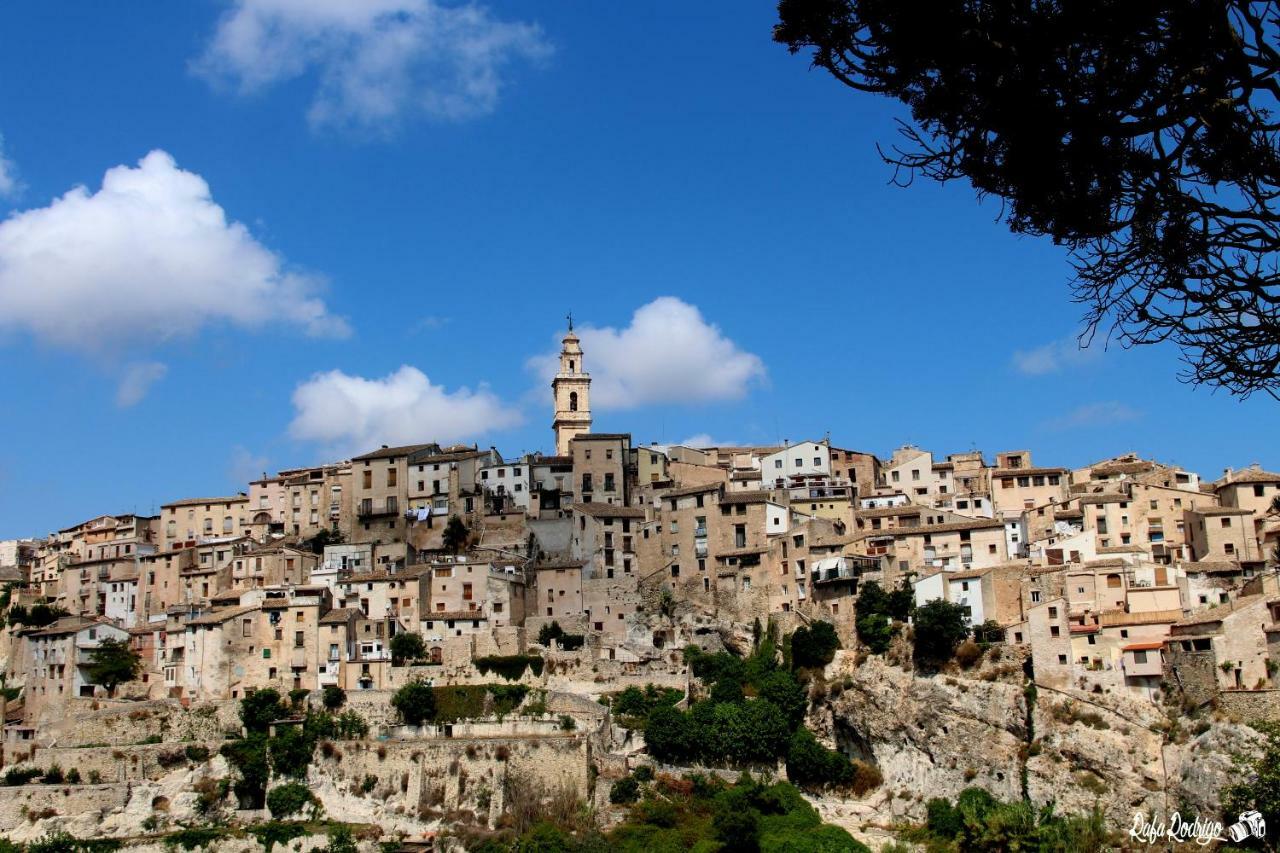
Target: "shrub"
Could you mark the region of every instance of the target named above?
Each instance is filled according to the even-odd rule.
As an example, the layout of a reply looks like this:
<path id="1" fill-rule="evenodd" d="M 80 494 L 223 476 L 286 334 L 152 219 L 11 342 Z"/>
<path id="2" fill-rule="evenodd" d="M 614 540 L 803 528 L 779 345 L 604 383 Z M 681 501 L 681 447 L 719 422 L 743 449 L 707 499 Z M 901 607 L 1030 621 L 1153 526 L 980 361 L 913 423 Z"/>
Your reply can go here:
<path id="1" fill-rule="evenodd" d="M 194 763 L 202 763 L 208 760 L 210 756 L 210 752 L 208 748 L 200 745 L 188 745 L 185 749 L 185 755 L 188 760 Z"/>
<path id="2" fill-rule="evenodd" d="M 65 780 L 64 774 L 60 766 L 55 763 L 50 766 L 44 773 L 41 779 L 42 784 L 63 784 Z"/>
<path id="3" fill-rule="evenodd" d="M 514 681 L 521 678 L 526 670 L 532 670 L 535 676 L 541 676 L 543 669 L 543 660 L 540 656 L 532 655 L 510 655 L 508 656 L 489 656 L 477 658 L 474 662 L 478 670 L 483 674 L 487 675 L 492 672 L 509 681 Z"/>
<path id="4" fill-rule="evenodd" d="M 330 711 L 336 711 L 344 705 L 346 700 L 346 693 L 344 689 L 335 685 L 326 685 L 323 690 L 322 701 L 324 707 Z"/>
<path id="5" fill-rule="evenodd" d="M 76 785 L 81 784 L 82 777 L 78 768 L 72 768 L 66 772 L 66 783 L 69 784 Z"/>
<path id="6" fill-rule="evenodd" d="M 979 645 L 988 646 L 992 644 L 1004 642 L 1006 635 L 1004 628 L 997 622 L 993 620 L 987 620 L 973 628 L 974 639 Z"/>
<path id="7" fill-rule="evenodd" d="M 5 786 L 19 786 L 28 784 L 37 777 L 42 776 L 42 771 L 35 768 L 11 768 L 5 772 L 4 779 Z"/>
<path id="8" fill-rule="evenodd" d="M 541 645 L 549 648 L 553 642 L 564 636 L 564 632 L 557 620 L 548 624 L 544 624 L 539 631 L 537 641 Z"/>
<path id="9" fill-rule="evenodd" d="M 434 718 L 436 711 L 436 694 L 430 686 L 420 681 L 413 681 L 400 688 L 392 698 L 391 703 L 406 724 L 414 726 L 419 726 Z"/>
<path id="10" fill-rule="evenodd" d="M 309 809 L 314 812 L 319 803 L 307 785 L 301 782 L 289 782 L 272 789 L 267 795 L 266 801 L 273 818 L 280 819 L 300 814 Z"/>
<path id="11" fill-rule="evenodd" d="M 983 657 L 983 647 L 973 640 L 969 639 L 964 641 L 956 648 L 955 655 L 955 659 L 960 666 L 965 669 L 970 669 Z"/>
<path id="12" fill-rule="evenodd" d="M 632 776 L 628 776 L 613 783 L 610 789 L 609 799 L 612 804 L 626 804 L 636 802 L 639 798 L 639 782 Z"/>

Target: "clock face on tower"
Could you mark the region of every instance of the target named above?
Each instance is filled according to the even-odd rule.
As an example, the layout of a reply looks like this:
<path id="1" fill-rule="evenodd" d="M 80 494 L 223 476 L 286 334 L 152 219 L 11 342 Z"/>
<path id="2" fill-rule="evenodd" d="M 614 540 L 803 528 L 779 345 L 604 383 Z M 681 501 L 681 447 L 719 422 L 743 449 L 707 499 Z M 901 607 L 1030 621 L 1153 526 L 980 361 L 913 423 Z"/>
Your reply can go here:
<path id="1" fill-rule="evenodd" d="M 591 425 L 590 402 L 590 375 L 586 372 L 579 338 L 575 335 L 571 326 L 563 341 L 559 361 L 559 369 L 552 382 L 554 413 L 553 428 L 556 444 L 556 454 L 560 456 L 570 455 L 569 443 L 574 436 L 590 432 Z"/>

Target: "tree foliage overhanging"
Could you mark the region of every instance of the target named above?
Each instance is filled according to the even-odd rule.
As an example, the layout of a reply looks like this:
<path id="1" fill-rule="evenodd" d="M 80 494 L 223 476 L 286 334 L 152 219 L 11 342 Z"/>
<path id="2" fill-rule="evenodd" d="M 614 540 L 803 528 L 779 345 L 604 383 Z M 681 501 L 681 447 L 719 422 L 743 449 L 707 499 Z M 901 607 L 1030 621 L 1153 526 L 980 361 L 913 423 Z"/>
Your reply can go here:
<path id="1" fill-rule="evenodd" d="M 1170 341 L 1179 346 L 1187 366 L 1184 378 L 1245 396 L 1260 391 L 1280 399 L 1280 209 L 1280 118 L 1280 11 L 1274 4 L 1247 0 L 1106 0 L 937 3 L 926 8 L 893 0 L 781 0 L 774 38 L 794 52 L 812 51 L 813 63 L 853 89 L 894 97 L 910 109 L 912 121 L 900 123 L 902 142 L 882 154 L 905 183 L 917 175 L 940 181 L 967 179 L 981 196 L 997 196 L 1013 232 L 1049 236 L 1070 249 L 1075 269 L 1074 298 L 1085 307 L 1086 342 L 1101 329 L 1125 346 Z"/>

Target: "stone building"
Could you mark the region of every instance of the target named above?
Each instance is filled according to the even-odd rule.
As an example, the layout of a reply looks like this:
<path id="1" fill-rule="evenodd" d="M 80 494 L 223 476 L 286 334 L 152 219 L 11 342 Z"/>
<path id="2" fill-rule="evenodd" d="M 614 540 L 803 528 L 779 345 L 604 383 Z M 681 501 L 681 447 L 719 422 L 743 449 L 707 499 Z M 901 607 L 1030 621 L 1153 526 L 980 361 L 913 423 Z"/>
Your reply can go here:
<path id="1" fill-rule="evenodd" d="M 579 338 L 574 334 L 571 322 L 569 329 L 563 340 L 557 372 L 552 380 L 552 386 L 555 412 L 552 426 L 555 436 L 556 455 L 565 456 L 570 454 L 570 443 L 575 437 L 591 433 L 590 390 L 590 375 L 586 372 Z"/>

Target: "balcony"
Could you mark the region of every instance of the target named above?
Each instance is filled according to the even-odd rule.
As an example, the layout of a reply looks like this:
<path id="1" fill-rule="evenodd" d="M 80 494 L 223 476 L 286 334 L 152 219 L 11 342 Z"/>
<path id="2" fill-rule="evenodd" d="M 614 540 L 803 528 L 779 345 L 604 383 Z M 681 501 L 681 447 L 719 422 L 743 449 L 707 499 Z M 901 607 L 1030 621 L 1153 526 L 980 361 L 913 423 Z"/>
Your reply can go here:
<path id="1" fill-rule="evenodd" d="M 357 514 L 359 518 L 371 518 L 395 515 L 399 514 L 399 508 L 398 501 L 391 499 L 380 504 L 367 500 L 362 502 L 359 506 Z"/>

